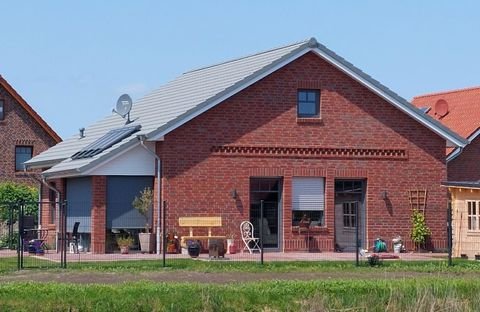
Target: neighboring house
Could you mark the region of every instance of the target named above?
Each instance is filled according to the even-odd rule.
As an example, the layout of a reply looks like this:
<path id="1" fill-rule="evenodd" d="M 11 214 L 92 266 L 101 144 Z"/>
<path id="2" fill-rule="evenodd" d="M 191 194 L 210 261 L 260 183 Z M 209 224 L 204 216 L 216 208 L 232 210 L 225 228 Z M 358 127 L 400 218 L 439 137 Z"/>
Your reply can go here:
<path id="1" fill-rule="evenodd" d="M 478 138 L 480 133 L 480 87 L 447 91 L 417 96 L 413 98 L 412 104 L 425 111 L 428 115 L 437 120 L 470 142 L 465 148 L 460 147 L 447 149 L 448 175 L 448 181 L 476 181 L 480 180 L 480 138 Z"/>
<path id="2" fill-rule="evenodd" d="M 13 88 L 1 75 L 0 78 L 0 181 L 11 181 L 33 185 L 40 184 L 24 174 L 24 162 L 53 146 L 61 141 L 60 137 L 52 129 Z"/>
<path id="3" fill-rule="evenodd" d="M 423 110 L 430 116 L 436 119 L 469 141 L 468 146 L 447 149 L 447 162 L 448 180 L 442 184 L 448 187 L 451 196 L 453 229 L 453 254 L 458 257 L 463 253 L 472 259 L 476 254 L 480 254 L 480 137 L 480 87 L 470 88 L 433 93 L 414 97 L 412 103 Z"/>
<path id="4" fill-rule="evenodd" d="M 446 248 L 445 226 L 447 201 L 446 190 L 439 185 L 446 177 L 445 147 L 465 147 L 465 140 L 313 39 L 187 72 L 134 103 L 131 115 L 132 123 L 126 125 L 124 119 L 114 114 L 87 128 L 82 135 L 73 136 L 27 162 L 28 168 L 42 168 L 44 178 L 55 182 L 68 201 L 67 227 L 70 231 L 74 221 L 80 221 L 85 246 L 95 253 L 109 252 L 112 235 L 127 228 L 131 232 L 141 230 L 145 223 L 131 205 L 134 196 L 146 186 L 155 189 L 155 207 L 149 223 L 157 233 L 158 202 L 166 202 L 166 228 L 186 236 L 188 229 L 179 227 L 178 218 L 186 216 L 222 216 L 222 227 L 212 229 L 215 235 L 240 235 L 239 223 L 250 219 L 258 231 L 260 201 L 264 200 L 265 247 L 281 251 L 306 250 L 305 234 L 300 234 L 298 225 L 304 214 L 312 220 L 309 236 L 315 248 L 324 251 L 333 251 L 336 245 L 347 250 L 354 248 L 354 233 L 358 214 L 359 234 L 364 247 L 371 245 L 378 236 L 388 240 L 399 234 L 408 242 L 411 212 L 407 189 L 428 189 L 426 220 L 432 231 L 431 242 L 433 248 Z M 156 156 L 161 162 L 160 168 L 156 167 Z"/>

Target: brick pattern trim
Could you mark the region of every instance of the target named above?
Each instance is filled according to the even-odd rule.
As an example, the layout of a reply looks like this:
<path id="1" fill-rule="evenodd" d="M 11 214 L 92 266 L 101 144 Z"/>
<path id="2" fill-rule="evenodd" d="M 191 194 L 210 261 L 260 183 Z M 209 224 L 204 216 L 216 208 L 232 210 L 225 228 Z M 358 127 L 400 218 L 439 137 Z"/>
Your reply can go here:
<path id="1" fill-rule="evenodd" d="M 348 148 L 335 148 L 313 147 L 285 147 L 253 146 L 214 146 L 210 149 L 214 156 L 233 156 L 268 157 L 285 157 L 320 158 L 345 158 L 368 159 L 403 160 L 408 160 L 408 154 L 406 149 L 380 149 Z"/>
<path id="2" fill-rule="evenodd" d="M 321 81 L 317 80 L 300 80 L 298 81 L 297 82 L 297 88 L 302 89 L 315 89 L 320 90 L 321 88 Z"/>

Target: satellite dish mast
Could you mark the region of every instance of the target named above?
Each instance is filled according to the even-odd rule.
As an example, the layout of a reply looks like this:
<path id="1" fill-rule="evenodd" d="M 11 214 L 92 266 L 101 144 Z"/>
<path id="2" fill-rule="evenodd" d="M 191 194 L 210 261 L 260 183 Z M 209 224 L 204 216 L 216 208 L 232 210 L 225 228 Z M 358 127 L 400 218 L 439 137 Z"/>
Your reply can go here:
<path id="1" fill-rule="evenodd" d="M 123 118 L 127 117 L 126 125 L 132 122 L 130 119 L 130 113 L 132 106 L 132 101 L 131 97 L 127 94 L 122 94 L 118 99 L 116 104 L 116 108 L 111 111 L 115 112 Z"/>

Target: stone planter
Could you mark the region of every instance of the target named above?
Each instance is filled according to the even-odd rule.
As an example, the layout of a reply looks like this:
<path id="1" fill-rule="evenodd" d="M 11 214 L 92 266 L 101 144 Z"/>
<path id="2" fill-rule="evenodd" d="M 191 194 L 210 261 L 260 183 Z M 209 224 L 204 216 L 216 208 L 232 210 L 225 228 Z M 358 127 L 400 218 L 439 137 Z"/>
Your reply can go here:
<path id="1" fill-rule="evenodd" d="M 154 233 L 139 233 L 139 239 L 141 251 L 143 253 L 153 253 L 155 250 L 155 237 Z"/>

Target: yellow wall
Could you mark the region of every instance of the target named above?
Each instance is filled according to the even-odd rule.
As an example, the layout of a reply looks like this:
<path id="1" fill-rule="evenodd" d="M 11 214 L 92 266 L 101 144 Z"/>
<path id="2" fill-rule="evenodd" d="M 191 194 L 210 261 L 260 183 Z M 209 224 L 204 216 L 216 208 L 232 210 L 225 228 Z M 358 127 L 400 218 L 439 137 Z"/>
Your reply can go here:
<path id="1" fill-rule="evenodd" d="M 455 188 L 449 188 L 452 198 L 452 213 L 453 235 L 453 256 L 458 258 L 462 254 L 466 254 L 469 259 L 473 259 L 476 254 L 480 255 L 480 231 L 468 231 L 468 214 L 466 200 L 480 200 L 480 189 Z"/>

